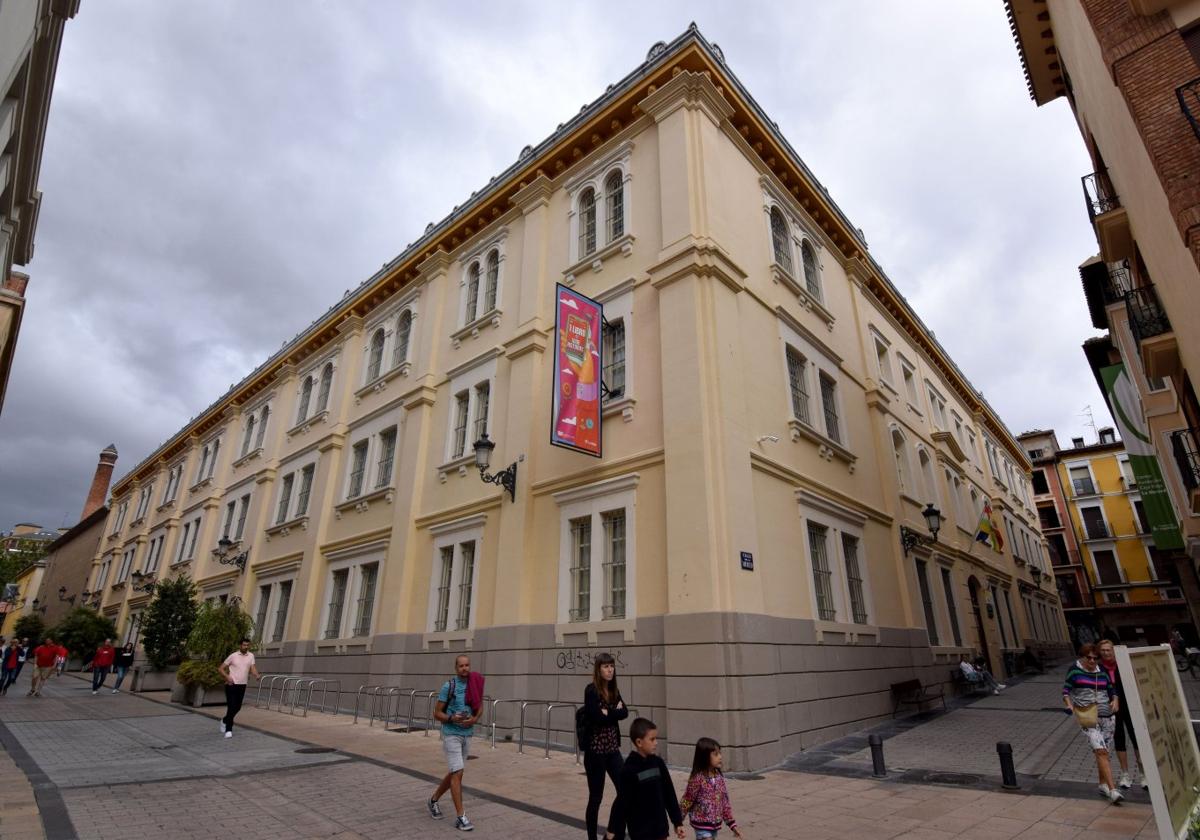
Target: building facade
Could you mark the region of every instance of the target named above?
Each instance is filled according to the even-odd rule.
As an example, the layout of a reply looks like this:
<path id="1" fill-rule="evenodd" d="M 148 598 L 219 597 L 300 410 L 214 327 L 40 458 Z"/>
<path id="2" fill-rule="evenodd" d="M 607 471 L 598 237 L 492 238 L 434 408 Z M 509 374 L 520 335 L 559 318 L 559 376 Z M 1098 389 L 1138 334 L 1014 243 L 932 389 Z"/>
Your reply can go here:
<path id="1" fill-rule="evenodd" d="M 23 312 L 28 275 L 12 271 L 13 264 L 25 266 L 33 257 L 35 234 L 42 195 L 37 186 L 52 91 L 64 24 L 78 12 L 79 0 L 22 0 L 0 4 L 0 407 L 1 411 Z"/>
<path id="2" fill-rule="evenodd" d="M 433 689 L 451 668 L 454 652 L 469 651 L 495 698 L 577 701 L 601 649 L 616 654 L 626 701 L 658 722 L 671 750 L 712 734 L 739 768 L 767 767 L 793 751 L 892 714 L 891 682 L 946 682 L 960 652 L 980 651 L 998 672 L 1025 645 L 1066 648 L 1066 632 L 1056 596 L 1033 583 L 1050 569 L 1038 527 L 1025 452 L 870 257 L 865 242 L 695 27 L 670 44 L 656 44 L 640 66 L 443 220 L 117 482 L 89 588 L 99 608 L 126 628 L 151 598 L 131 582 L 188 574 L 208 599 L 239 599 L 255 620 L 261 669 L 333 676 L 345 687 L 381 683 Z M 557 283 L 604 303 L 603 457 L 596 459 L 550 445 Z M 480 480 L 471 444 L 486 434 L 496 445 L 494 466 L 515 465 L 513 495 Z M 1006 537 L 1002 552 L 974 540 L 985 499 Z M 901 527 L 929 536 L 922 510 L 931 503 L 943 513 L 937 541 L 901 547 Z M 1036 624 L 1020 608 L 1024 595 L 1038 603 Z"/>
<path id="3" fill-rule="evenodd" d="M 1158 459 L 1181 535 L 1163 561 L 1176 564 L 1193 617 L 1200 607 L 1197 563 L 1200 558 L 1200 412 L 1194 383 L 1200 372 L 1200 299 L 1194 291 L 1200 286 L 1200 148 L 1200 6 L 1186 0 L 1007 0 L 1010 20 L 1033 100 L 1042 105 L 1064 96 L 1073 111 L 1094 166 L 1092 173 L 1083 173 L 1084 208 L 1096 234 L 1100 253 L 1079 268 L 1093 324 L 1106 333 L 1083 346 L 1112 410 L 1114 406 L 1102 371 L 1122 364 L 1129 387 L 1128 405 L 1115 408 L 1137 426 L 1136 434 L 1121 433 L 1126 442 L 1143 439 Z"/>

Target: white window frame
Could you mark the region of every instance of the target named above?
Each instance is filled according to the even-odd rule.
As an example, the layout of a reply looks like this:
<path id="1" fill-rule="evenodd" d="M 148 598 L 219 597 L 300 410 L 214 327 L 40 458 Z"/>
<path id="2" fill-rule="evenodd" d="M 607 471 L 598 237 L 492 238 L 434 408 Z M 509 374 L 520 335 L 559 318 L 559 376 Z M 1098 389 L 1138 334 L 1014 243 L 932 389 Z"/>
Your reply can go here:
<path id="1" fill-rule="evenodd" d="M 341 644 L 348 642 L 361 643 L 362 639 L 377 635 L 380 602 L 386 565 L 386 543 L 374 543 L 325 554 L 327 564 L 324 574 L 320 619 L 317 628 L 318 645 Z M 355 606 L 360 596 L 362 581 L 362 567 L 372 564 L 378 564 L 372 604 L 372 614 L 370 632 L 365 636 L 353 636 L 356 615 Z M 347 586 L 336 636 L 326 636 L 329 622 L 330 600 L 332 596 L 334 574 L 343 570 L 348 570 Z M 296 598 L 295 587 L 293 583 L 292 599 Z"/>
<path id="2" fill-rule="evenodd" d="M 632 640 L 637 616 L 637 536 L 636 503 L 640 473 L 630 473 L 555 493 L 553 497 L 558 507 L 560 535 L 556 637 L 561 641 L 564 634 L 585 633 L 594 641 L 597 632 L 623 631 L 627 640 Z M 607 551 L 604 523 L 604 514 L 623 509 L 625 518 L 625 616 L 620 618 L 603 618 L 606 600 L 604 564 Z M 574 561 L 570 521 L 584 518 L 591 520 L 590 603 L 588 621 L 571 621 L 571 613 L 574 597 L 571 569 Z"/>
<path id="3" fill-rule="evenodd" d="M 898 352 L 897 356 L 901 370 L 901 378 L 905 389 L 904 393 L 909 406 L 920 414 L 921 410 L 918 381 L 918 374 L 916 366 L 903 355 Z"/>
<path id="4" fill-rule="evenodd" d="M 295 419 L 293 429 L 299 428 L 329 411 L 329 403 L 333 401 L 335 394 L 334 390 L 337 381 L 339 354 L 336 352 L 320 358 L 305 368 L 297 377 Z M 320 405 L 321 380 L 327 364 L 331 370 L 329 394 L 325 406 Z M 303 417 L 299 413 L 305 378 L 312 378 L 312 392 Z"/>
<path id="5" fill-rule="evenodd" d="M 633 408 L 637 399 L 635 368 L 635 334 L 633 320 L 634 281 L 629 279 L 596 296 L 596 300 L 603 305 L 605 318 L 611 323 L 622 322 L 624 339 L 624 386 L 621 394 L 604 400 L 602 409 L 605 414 L 621 411 L 625 422 L 630 422 L 633 418 Z M 606 337 L 603 350 L 608 353 L 608 342 Z M 602 357 L 602 374 L 604 360 Z"/>
<path id="6" fill-rule="evenodd" d="M 931 452 L 929 448 L 922 442 L 918 441 L 914 448 L 916 455 L 916 465 L 921 477 L 922 490 L 928 497 L 921 500 L 923 504 L 932 504 L 940 509 L 942 504 L 938 485 L 936 453 Z M 925 454 L 925 462 L 928 466 L 928 470 L 922 467 L 921 454 Z"/>
<path id="7" fill-rule="evenodd" d="M 633 205 L 631 191 L 631 166 L 633 143 L 627 140 L 583 171 L 569 179 L 564 185 L 569 202 L 568 220 L 569 250 L 568 264 L 572 267 L 584 260 L 603 259 L 607 250 L 617 244 L 632 240 L 633 220 Z M 590 187 L 594 189 L 597 233 L 595 250 L 585 255 L 580 251 L 580 215 L 579 206 L 582 195 Z M 614 171 L 620 171 L 622 180 L 622 196 L 624 223 L 622 234 L 614 239 L 610 237 L 611 227 L 608 223 L 609 211 L 605 183 Z"/>
<path id="8" fill-rule="evenodd" d="M 841 359 L 784 310 L 777 308 L 779 335 L 779 350 L 786 421 L 791 429 L 793 441 L 806 437 L 827 447 L 844 459 L 853 462 L 856 457 L 852 454 L 854 443 L 850 436 L 850 425 L 845 410 L 844 378 L 840 374 Z M 809 402 L 809 422 L 805 422 L 793 416 L 787 353 L 789 344 L 805 359 L 803 377 Z M 838 419 L 839 440 L 834 440 L 827 434 L 823 399 L 819 377 L 823 373 L 835 382 L 834 404 Z"/>
<path id="9" fill-rule="evenodd" d="M 166 532 L 161 528 L 150 534 L 148 544 L 147 554 L 141 566 L 142 574 L 154 575 L 160 567 Z"/>
<path id="10" fill-rule="evenodd" d="M 487 238 L 463 253 L 459 258 L 459 295 L 455 334 L 479 325 L 483 322 L 498 318 L 503 312 L 503 297 L 505 282 L 508 228 L 504 227 L 493 233 Z M 497 253 L 498 265 L 496 298 L 493 307 L 485 311 L 487 282 L 487 265 L 489 256 L 493 251 Z M 472 317 L 468 318 L 467 307 L 469 296 L 469 277 L 472 265 L 478 265 L 479 279 L 475 311 Z"/>
<path id="11" fill-rule="evenodd" d="M 935 428 L 940 431 L 948 431 L 948 422 L 946 414 L 947 404 L 945 399 L 940 392 L 930 381 L 926 379 L 925 383 L 927 396 L 929 400 L 931 420 Z"/>
<path id="12" fill-rule="evenodd" d="M 1072 470 L 1086 469 L 1094 492 L 1090 494 L 1085 494 L 1085 498 L 1102 495 L 1102 491 L 1093 469 L 1091 461 L 1086 459 L 1079 459 L 1064 462 L 1064 468 L 1066 469 L 1068 481 L 1070 485 L 1070 491 L 1069 498 L 1076 499 L 1081 496 L 1076 492 L 1074 483 L 1076 479 L 1072 475 Z"/>
<path id="13" fill-rule="evenodd" d="M 496 382 L 497 368 L 497 359 L 494 351 L 490 351 L 480 360 L 471 362 L 453 371 L 448 388 L 446 431 L 442 468 L 474 460 L 473 442 L 470 438 L 474 432 L 478 405 L 477 386 L 487 381 L 489 390 L 489 408 L 486 425 L 487 433 L 491 439 L 495 439 L 494 428 L 499 393 Z M 463 454 L 457 455 L 454 451 L 454 443 L 456 420 L 456 396 L 463 391 L 468 392 L 468 410 L 466 422 L 466 439 Z"/>
<path id="14" fill-rule="evenodd" d="M 394 412 L 382 412 L 353 428 L 346 434 L 350 445 L 345 448 L 346 455 L 339 504 L 344 504 L 394 490 L 399 472 L 403 430 L 402 418 L 397 418 Z M 382 447 L 382 432 L 394 427 L 396 432 L 396 439 L 390 481 L 382 486 L 377 486 L 377 474 L 378 462 Z M 367 443 L 362 484 L 359 494 L 350 496 L 352 474 L 354 469 L 354 447 L 363 441 Z M 309 463 L 315 463 L 318 458 L 316 453 L 310 453 L 304 458 L 289 464 L 289 470 L 297 470 L 297 482 L 300 477 L 299 472 Z M 310 497 L 309 510 L 312 503 Z"/>
<path id="15" fill-rule="evenodd" d="M 871 326 L 869 333 L 874 351 L 877 372 L 881 383 L 885 385 L 894 393 L 899 394 L 896 388 L 892 366 L 891 342 Z"/>
<path id="16" fill-rule="evenodd" d="M 851 508 L 807 490 L 797 490 L 796 494 L 800 524 L 800 538 L 796 551 L 808 587 L 809 603 L 818 641 L 822 643 L 824 633 L 837 634 L 834 638 L 844 640 L 850 637 L 871 636 L 878 640 L 879 628 L 875 626 L 876 616 L 867 541 L 865 537 L 866 516 Z M 809 524 L 824 527 L 826 535 L 826 556 L 831 572 L 830 584 L 834 610 L 834 620 L 821 619 L 812 564 Z M 846 534 L 858 540 L 858 559 L 867 619 L 865 624 L 854 623 L 845 565 L 842 534 Z"/>
<path id="17" fill-rule="evenodd" d="M 472 639 L 477 623 L 481 575 L 483 566 L 486 514 L 480 514 L 429 527 L 432 540 L 430 584 L 427 604 L 426 641 L 441 639 Z M 463 567 L 461 549 L 463 543 L 474 543 L 474 559 L 468 627 L 456 628 L 456 620 L 461 608 L 460 599 Z M 445 629 L 437 631 L 438 593 L 441 580 L 442 548 L 452 547 L 452 569 L 447 607 L 447 620 Z"/>

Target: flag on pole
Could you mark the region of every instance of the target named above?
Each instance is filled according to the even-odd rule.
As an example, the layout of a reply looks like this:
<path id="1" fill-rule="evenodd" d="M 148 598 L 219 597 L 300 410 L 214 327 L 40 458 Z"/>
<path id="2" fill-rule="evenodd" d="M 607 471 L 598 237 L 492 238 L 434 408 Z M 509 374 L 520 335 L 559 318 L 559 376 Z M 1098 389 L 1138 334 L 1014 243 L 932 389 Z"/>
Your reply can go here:
<path id="1" fill-rule="evenodd" d="M 984 543 L 989 545 L 998 553 L 1002 552 L 1004 543 L 1000 528 L 992 518 L 990 500 L 985 499 L 975 538 L 975 541 Z"/>

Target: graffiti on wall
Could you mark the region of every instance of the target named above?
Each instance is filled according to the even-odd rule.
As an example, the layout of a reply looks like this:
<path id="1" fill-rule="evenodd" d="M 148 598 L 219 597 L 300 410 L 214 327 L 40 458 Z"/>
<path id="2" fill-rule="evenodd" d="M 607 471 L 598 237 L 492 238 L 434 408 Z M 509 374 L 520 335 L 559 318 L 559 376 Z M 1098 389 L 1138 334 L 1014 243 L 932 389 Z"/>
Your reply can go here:
<path id="1" fill-rule="evenodd" d="M 574 671 L 593 672 L 595 658 L 601 651 L 594 652 L 586 649 L 573 649 L 558 652 L 556 664 L 559 671 Z M 617 667 L 623 669 L 629 667 L 623 660 L 621 650 L 606 651 L 613 656 Z"/>

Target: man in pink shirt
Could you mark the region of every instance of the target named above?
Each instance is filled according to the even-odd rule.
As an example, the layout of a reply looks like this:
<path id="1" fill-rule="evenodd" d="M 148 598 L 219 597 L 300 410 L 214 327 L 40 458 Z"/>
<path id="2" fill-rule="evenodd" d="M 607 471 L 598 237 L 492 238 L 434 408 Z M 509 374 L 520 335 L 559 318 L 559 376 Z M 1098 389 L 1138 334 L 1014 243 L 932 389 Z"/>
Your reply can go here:
<path id="1" fill-rule="evenodd" d="M 226 680 L 225 690 L 227 702 L 227 713 L 221 722 L 224 738 L 232 738 L 233 721 L 243 702 L 249 674 L 257 679 L 261 679 L 255 663 L 255 657 L 250 651 L 251 641 L 244 637 L 240 643 L 239 650 L 229 655 L 219 667 L 219 671 Z"/>

